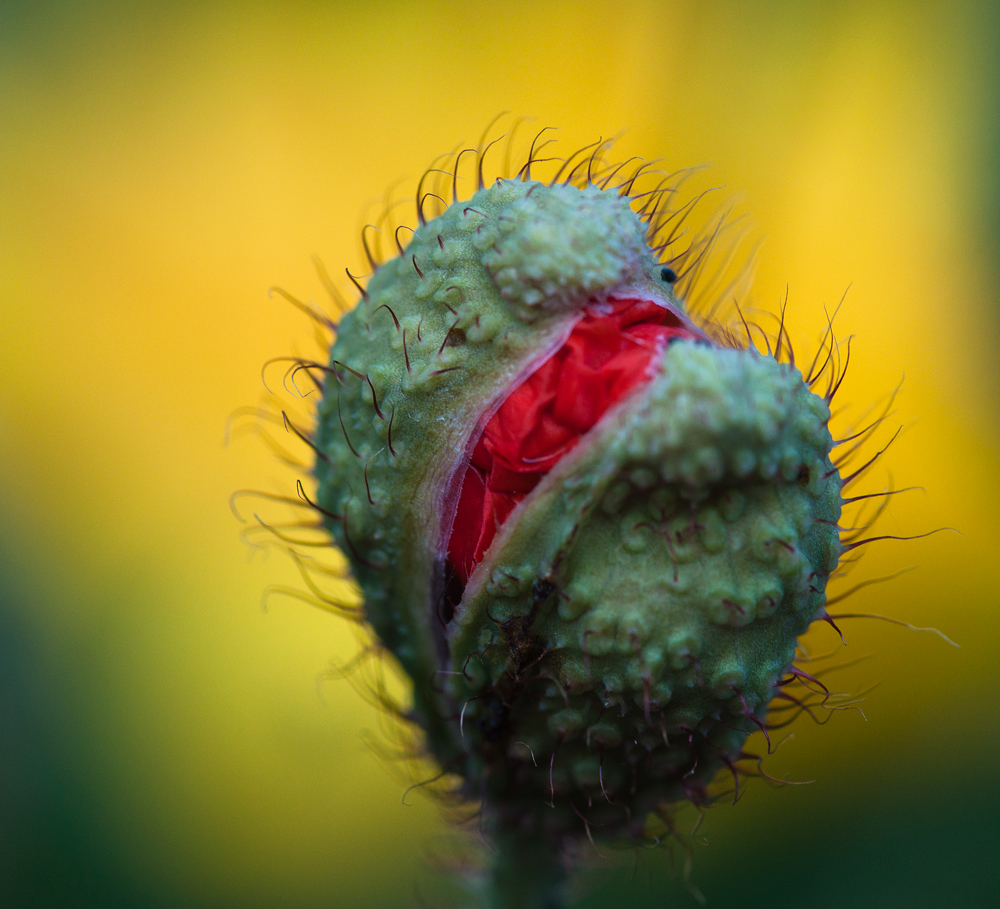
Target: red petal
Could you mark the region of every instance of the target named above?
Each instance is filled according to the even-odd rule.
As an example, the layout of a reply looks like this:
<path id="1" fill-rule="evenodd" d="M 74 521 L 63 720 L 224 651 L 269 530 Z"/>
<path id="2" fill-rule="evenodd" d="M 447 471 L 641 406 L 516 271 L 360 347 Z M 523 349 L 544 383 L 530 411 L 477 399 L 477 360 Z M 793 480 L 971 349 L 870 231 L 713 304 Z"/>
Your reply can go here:
<path id="1" fill-rule="evenodd" d="M 674 314 L 650 300 L 623 299 L 587 309 L 562 347 L 511 391 L 483 431 L 464 476 L 459 503 L 448 546 L 449 563 L 464 585 L 483 556 L 498 530 L 516 506 L 600 418 L 630 391 L 652 378 L 652 360 L 673 338 L 696 338 L 695 334 L 682 327 Z"/>

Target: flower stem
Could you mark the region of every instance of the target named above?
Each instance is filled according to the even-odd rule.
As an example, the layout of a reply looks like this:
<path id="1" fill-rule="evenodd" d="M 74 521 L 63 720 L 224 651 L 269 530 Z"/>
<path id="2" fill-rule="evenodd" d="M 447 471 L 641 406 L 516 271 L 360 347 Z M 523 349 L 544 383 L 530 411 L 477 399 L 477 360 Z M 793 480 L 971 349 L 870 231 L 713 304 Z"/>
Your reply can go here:
<path id="1" fill-rule="evenodd" d="M 561 909 L 565 906 L 563 891 L 567 876 L 566 868 L 550 842 L 538 835 L 505 832 L 494 838 L 495 856 L 487 886 L 488 909 Z"/>

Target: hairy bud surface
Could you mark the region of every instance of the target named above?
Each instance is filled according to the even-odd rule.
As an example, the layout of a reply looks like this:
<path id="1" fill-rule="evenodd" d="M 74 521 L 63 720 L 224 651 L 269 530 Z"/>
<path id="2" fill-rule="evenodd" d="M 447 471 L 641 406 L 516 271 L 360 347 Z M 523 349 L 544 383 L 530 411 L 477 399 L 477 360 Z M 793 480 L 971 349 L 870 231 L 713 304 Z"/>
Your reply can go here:
<path id="1" fill-rule="evenodd" d="M 460 777 L 499 842 L 517 836 L 558 853 L 574 839 L 638 837 L 650 812 L 676 801 L 705 802 L 707 785 L 720 769 L 739 759 L 745 738 L 762 725 L 777 683 L 792 664 L 797 639 L 823 611 L 826 584 L 839 559 L 840 478 L 830 459 L 829 408 L 792 365 L 711 339 L 687 314 L 675 291 L 675 275 L 646 244 L 646 228 L 625 195 L 597 188 L 500 179 L 417 229 L 405 252 L 376 269 L 358 306 L 342 318 L 331 353 L 315 439 L 319 507 L 363 592 L 366 618 L 414 682 L 414 716 L 441 768 Z"/>

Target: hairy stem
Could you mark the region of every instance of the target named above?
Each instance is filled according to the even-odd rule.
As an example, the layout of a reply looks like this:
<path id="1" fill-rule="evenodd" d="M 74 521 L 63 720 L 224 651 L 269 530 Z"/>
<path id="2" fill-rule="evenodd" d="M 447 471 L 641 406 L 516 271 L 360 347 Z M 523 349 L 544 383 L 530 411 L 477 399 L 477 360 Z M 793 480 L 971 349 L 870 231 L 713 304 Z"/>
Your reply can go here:
<path id="1" fill-rule="evenodd" d="M 564 906 L 563 891 L 567 876 L 566 868 L 551 844 L 543 836 L 505 832 L 494 838 L 495 852 L 490 876 L 487 883 L 487 909 L 560 909 Z"/>

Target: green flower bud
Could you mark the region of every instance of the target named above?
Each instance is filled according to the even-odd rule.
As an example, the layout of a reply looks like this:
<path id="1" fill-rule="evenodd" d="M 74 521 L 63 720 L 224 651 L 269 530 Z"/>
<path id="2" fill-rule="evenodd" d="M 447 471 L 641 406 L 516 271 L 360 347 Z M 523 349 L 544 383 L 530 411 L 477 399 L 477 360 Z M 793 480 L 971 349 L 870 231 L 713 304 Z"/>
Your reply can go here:
<path id="1" fill-rule="evenodd" d="M 840 478 L 830 459 L 829 408 L 794 367 L 748 349 L 720 346 L 691 321 L 674 291 L 676 275 L 646 243 L 646 227 L 623 194 L 598 188 L 501 180 L 418 227 L 405 253 L 376 269 L 358 306 L 342 318 L 331 354 L 315 435 L 318 505 L 363 592 L 365 617 L 413 682 L 413 716 L 441 768 L 460 777 L 466 798 L 481 802 L 485 823 L 502 847 L 497 872 L 510 894 L 533 849 L 557 855 L 582 837 L 640 837 L 648 813 L 672 802 L 706 802 L 706 787 L 721 769 L 738 761 L 746 737 L 761 727 L 776 684 L 791 665 L 797 639 L 823 611 L 826 583 L 839 558 Z M 648 369 L 535 482 L 507 515 L 487 516 L 486 546 L 457 574 L 453 556 L 474 450 L 507 400 L 569 343 L 586 316 L 594 326 L 626 300 L 662 313 Z"/>

